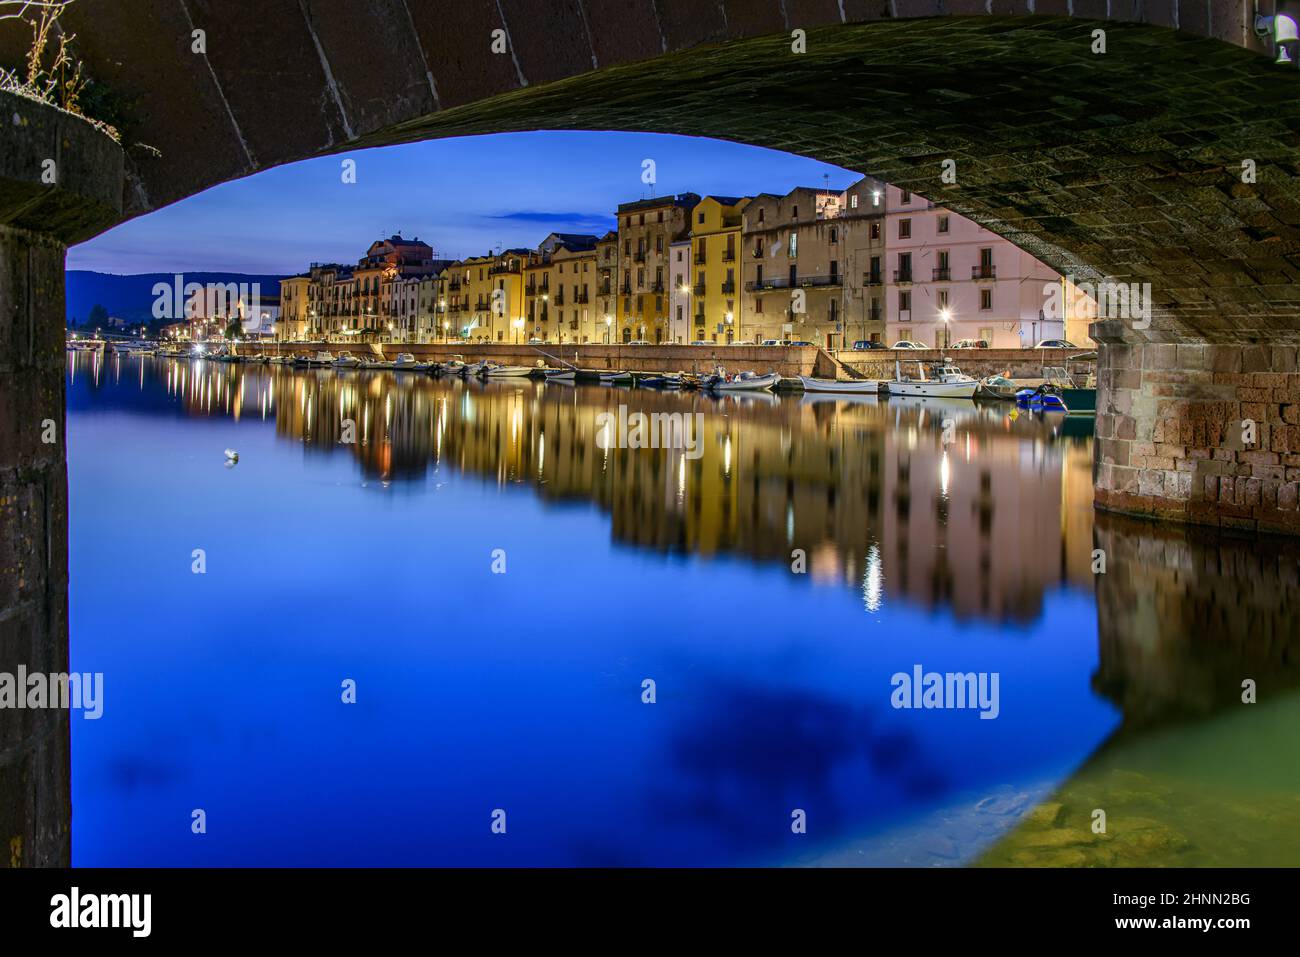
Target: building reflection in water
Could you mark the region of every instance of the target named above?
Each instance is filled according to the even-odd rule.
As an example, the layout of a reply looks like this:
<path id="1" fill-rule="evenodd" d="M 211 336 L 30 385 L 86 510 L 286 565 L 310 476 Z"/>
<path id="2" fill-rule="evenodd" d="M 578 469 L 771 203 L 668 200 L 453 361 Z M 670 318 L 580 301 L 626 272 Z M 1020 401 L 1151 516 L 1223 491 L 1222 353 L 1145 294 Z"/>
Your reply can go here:
<path id="1" fill-rule="evenodd" d="M 273 418 L 277 434 L 301 443 L 309 454 L 353 456 L 367 481 L 410 483 L 443 468 L 502 484 L 528 484 L 542 499 L 593 501 L 609 515 L 614 539 L 641 548 L 789 564 L 801 548 L 811 580 L 857 589 L 867 612 L 892 599 L 994 621 L 1031 621 L 1040 614 L 1044 594 L 1061 586 L 1092 589 L 1090 443 L 1061 434 L 1060 420 L 1013 414 L 1009 406 L 953 402 L 826 397 L 723 396 L 546 384 L 527 380 L 483 384 L 404 373 L 290 369 L 197 362 L 109 358 L 108 365 L 151 366 L 143 375 L 160 375 L 187 415 Z M 620 404 L 630 412 L 703 413 L 702 454 L 693 458 L 680 449 L 601 449 L 597 442 L 599 413 L 617 413 Z M 357 441 L 343 442 L 348 421 Z"/>
<path id="2" fill-rule="evenodd" d="M 440 381 L 416 374 L 337 372 L 73 354 L 69 398 L 104 389 L 95 405 L 110 407 L 147 392 L 155 416 L 161 391 L 177 415 L 261 420 L 310 456 L 352 457 L 365 481 L 410 486 L 468 476 L 499 486 L 525 486 L 542 501 L 591 503 L 607 514 L 613 539 L 638 549 L 789 567 L 796 548 L 807 555 L 809 584 L 852 590 L 866 615 L 897 605 L 949 613 L 960 622 L 1010 624 L 1002 633 L 1015 642 L 1055 591 L 1068 590 L 1097 610 L 1067 627 L 1097 630 L 1097 663 L 1084 680 L 1119 712 L 1119 726 L 1067 780 L 984 858 L 991 864 L 1256 863 L 1300 854 L 1300 762 L 1291 728 L 1300 709 L 1299 635 L 1289 610 L 1300 595 L 1300 543 L 1226 537 L 1093 514 L 1090 440 L 1064 435 L 1060 421 L 977 404 L 804 397 L 723 397 L 537 383 Z M 708 797 L 734 781 L 758 782 L 784 774 L 809 793 L 824 787 L 839 754 L 925 798 L 946 771 L 864 705 L 795 697 L 774 709 L 770 689 L 729 675 L 721 713 L 703 711 L 689 728 L 712 727 L 713 738 L 681 737 L 672 760 L 697 787 L 677 790 L 712 823 Z M 702 454 L 694 459 L 679 449 L 600 449 L 596 439 L 600 412 L 630 411 L 702 413 Z M 766 740 L 796 740 L 796 757 L 772 763 Z M 1109 838 L 1093 837 L 1091 812 L 1107 809 Z M 1242 681 L 1257 684 L 1259 704 L 1242 704 Z M 1093 548 L 1106 552 L 1106 574 L 1091 573 Z M 769 710 L 789 718 L 770 728 L 758 718 Z M 844 804 L 845 828 L 851 827 L 855 805 Z M 342 442 L 349 421 L 357 441 Z"/>

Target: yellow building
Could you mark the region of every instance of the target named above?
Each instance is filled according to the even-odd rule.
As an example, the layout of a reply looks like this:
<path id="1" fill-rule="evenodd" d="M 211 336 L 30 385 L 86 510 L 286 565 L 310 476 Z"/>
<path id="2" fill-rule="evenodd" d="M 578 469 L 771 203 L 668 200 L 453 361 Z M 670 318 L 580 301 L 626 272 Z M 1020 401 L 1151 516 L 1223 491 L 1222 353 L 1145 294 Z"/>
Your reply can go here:
<path id="1" fill-rule="evenodd" d="M 749 197 L 707 196 L 701 200 L 691 213 L 690 315 L 693 340 L 720 342 L 744 341 L 740 286 L 740 254 L 742 239 L 742 213 L 750 201 Z"/>
<path id="2" fill-rule="evenodd" d="M 618 257 L 618 234 L 611 230 L 598 240 L 595 247 L 596 257 L 596 277 L 592 291 L 593 297 L 592 319 L 593 323 L 592 342 L 609 344 L 614 339 L 613 325 L 618 314 L 617 289 Z"/>
<path id="3" fill-rule="evenodd" d="M 594 295 L 597 284 L 597 237 L 593 235 L 552 233 L 541 243 L 524 268 L 526 337 L 552 343 L 577 343 L 601 341 L 595 337 L 604 333 L 603 315 L 598 334 L 596 330 Z"/>
<path id="4" fill-rule="evenodd" d="M 507 342 L 524 339 L 525 311 L 523 270 L 530 254 L 527 249 L 509 249 L 502 252 L 467 258 L 460 262 L 460 297 L 459 326 L 461 337 L 473 341 Z M 458 326 L 453 315 L 453 329 Z"/>
<path id="5" fill-rule="evenodd" d="M 617 307 L 615 341 L 642 341 L 659 342 L 670 341 L 668 288 L 670 268 L 669 248 L 673 242 L 685 237 L 691 228 L 691 212 L 699 200 L 698 195 L 687 193 L 620 204 L 617 210 L 618 222 Z"/>
<path id="6" fill-rule="evenodd" d="M 280 316 L 276 324 L 276 338 L 285 341 L 303 341 L 310 325 L 311 294 L 312 280 L 310 275 L 302 274 L 283 279 L 280 284 L 281 306 Z"/>

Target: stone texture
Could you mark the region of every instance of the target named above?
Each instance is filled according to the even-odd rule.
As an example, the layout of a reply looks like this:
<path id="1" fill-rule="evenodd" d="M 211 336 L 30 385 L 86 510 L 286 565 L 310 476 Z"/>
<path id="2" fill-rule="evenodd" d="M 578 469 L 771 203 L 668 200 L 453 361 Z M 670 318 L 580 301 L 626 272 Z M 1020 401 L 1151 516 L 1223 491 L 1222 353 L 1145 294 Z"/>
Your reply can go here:
<path id="1" fill-rule="evenodd" d="M 64 285 L 65 241 L 97 230 L 120 215 L 123 175 L 123 153 L 107 136 L 84 121 L 39 104 L 0 93 L 0 247 L 0 672 L 66 672 L 68 665 L 67 598 L 67 495 L 64 401 Z M 0 710 L 0 865 L 67 866 L 70 862 L 69 728 L 67 711 L 48 709 Z M 40 160 L 54 150 L 60 174 L 55 184 L 42 183 Z"/>

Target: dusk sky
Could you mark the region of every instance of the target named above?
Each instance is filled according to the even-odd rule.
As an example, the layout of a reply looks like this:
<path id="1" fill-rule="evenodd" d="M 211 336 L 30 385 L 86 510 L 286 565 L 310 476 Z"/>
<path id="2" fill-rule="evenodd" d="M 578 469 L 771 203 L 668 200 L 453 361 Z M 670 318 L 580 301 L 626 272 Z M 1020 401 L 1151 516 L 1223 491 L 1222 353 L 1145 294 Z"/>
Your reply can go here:
<path id="1" fill-rule="evenodd" d="M 533 247 L 550 231 L 601 233 L 613 227 L 616 205 L 653 195 L 641 179 L 644 159 L 655 160 L 657 176 L 653 196 L 685 192 L 748 195 L 763 191 L 783 192 L 800 185 L 843 188 L 860 177 L 841 168 L 780 152 L 715 140 L 642 133 L 535 132 L 447 139 L 334 155 L 280 167 L 220 186 L 120 226 L 68 251 L 68 268 L 117 273 L 225 271 L 288 275 L 303 271 L 311 261 L 356 262 L 372 240 L 397 232 L 429 242 L 441 258 L 461 258 L 499 245 Z M 340 174 L 344 158 L 356 159 L 356 184 L 343 184 Z"/>

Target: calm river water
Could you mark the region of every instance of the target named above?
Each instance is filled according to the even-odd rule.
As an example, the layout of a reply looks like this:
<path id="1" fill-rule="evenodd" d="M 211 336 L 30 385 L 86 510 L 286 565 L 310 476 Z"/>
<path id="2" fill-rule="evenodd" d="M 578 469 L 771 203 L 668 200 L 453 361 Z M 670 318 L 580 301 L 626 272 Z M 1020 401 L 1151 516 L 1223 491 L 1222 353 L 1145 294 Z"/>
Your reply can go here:
<path id="1" fill-rule="evenodd" d="M 1090 439 L 1049 418 L 969 402 L 710 396 L 514 381 L 480 385 L 410 373 L 315 371 L 72 353 L 68 365 L 72 667 L 105 675 L 104 717 L 73 720 L 73 861 L 79 865 L 633 865 L 1294 864 L 1300 857 L 1299 550 L 1296 545 L 1183 533 L 1092 512 Z M 699 451 L 601 448 L 598 416 L 627 411 L 702 413 Z M 934 672 L 998 676 L 988 707 L 900 708 L 895 676 Z"/>

